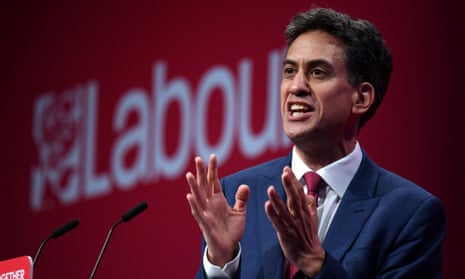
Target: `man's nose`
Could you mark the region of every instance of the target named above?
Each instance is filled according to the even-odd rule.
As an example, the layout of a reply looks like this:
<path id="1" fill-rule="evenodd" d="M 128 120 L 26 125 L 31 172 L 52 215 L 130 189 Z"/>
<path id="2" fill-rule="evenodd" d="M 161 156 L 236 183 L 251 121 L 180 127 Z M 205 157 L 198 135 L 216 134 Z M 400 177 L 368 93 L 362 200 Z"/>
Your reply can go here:
<path id="1" fill-rule="evenodd" d="M 291 94 L 298 95 L 309 94 L 310 90 L 309 91 L 309 86 L 307 78 L 303 72 L 299 71 L 294 77 L 290 86 L 289 90 Z"/>

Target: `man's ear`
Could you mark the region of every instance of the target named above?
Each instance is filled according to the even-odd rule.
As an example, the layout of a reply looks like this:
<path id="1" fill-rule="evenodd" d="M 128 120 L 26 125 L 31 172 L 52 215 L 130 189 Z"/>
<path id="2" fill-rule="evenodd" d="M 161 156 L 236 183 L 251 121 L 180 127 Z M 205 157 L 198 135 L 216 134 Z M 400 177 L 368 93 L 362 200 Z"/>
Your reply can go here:
<path id="1" fill-rule="evenodd" d="M 374 101 L 375 95 L 375 90 L 372 84 L 368 82 L 362 82 L 358 87 L 356 92 L 354 92 L 353 96 L 353 100 L 352 112 L 355 114 L 362 114 L 364 113 L 370 108 Z"/>

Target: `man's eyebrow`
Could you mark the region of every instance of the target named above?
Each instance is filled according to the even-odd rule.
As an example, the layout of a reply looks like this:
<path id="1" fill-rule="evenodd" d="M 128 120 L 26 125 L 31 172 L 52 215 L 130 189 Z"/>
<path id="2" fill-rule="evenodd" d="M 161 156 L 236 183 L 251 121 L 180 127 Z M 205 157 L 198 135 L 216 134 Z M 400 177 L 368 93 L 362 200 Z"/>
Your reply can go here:
<path id="1" fill-rule="evenodd" d="M 316 60 L 311 60 L 306 63 L 306 65 L 312 68 L 318 66 L 327 66 L 332 67 L 331 64 L 331 63 L 324 59 L 314 59 Z M 293 66 L 297 65 L 297 62 L 293 60 L 289 59 L 284 59 L 283 62 L 283 66 L 288 65 L 293 65 Z"/>
<path id="2" fill-rule="evenodd" d="M 315 59 L 317 60 L 312 60 L 307 63 L 311 68 L 319 66 L 333 67 L 330 62 L 329 62 L 325 59 Z"/>
<path id="3" fill-rule="evenodd" d="M 282 64 L 283 66 L 288 65 L 297 65 L 297 62 L 294 61 L 289 59 L 284 59 Z"/>

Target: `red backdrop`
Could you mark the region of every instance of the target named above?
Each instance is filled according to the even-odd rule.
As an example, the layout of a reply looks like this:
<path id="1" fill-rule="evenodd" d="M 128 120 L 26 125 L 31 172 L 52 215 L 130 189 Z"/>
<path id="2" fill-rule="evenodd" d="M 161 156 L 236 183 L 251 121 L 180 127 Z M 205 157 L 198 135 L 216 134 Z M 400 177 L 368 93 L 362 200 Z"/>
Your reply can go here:
<path id="1" fill-rule="evenodd" d="M 129 223 L 120 225 L 114 233 L 97 273 L 98 278 L 125 277 L 163 278 L 175 273 L 177 278 L 193 278 L 200 262 L 200 233 L 191 215 L 185 197 L 188 190 L 183 174 L 192 168 L 193 155 L 213 151 L 219 154 L 222 175 L 286 153 L 290 148 L 279 133 L 280 122 L 270 100 L 277 97 L 276 59 L 284 46 L 283 31 L 291 16 L 315 4 L 334 8 L 373 21 L 382 31 L 394 57 L 394 72 L 388 94 L 376 117 L 361 131 L 360 142 L 373 159 L 383 166 L 420 184 L 443 200 L 447 209 L 448 233 L 444 248 L 444 278 L 465 278 L 459 254 L 463 249 L 463 181 L 457 178 L 462 171 L 465 154 L 461 111 L 464 46 L 460 39 L 464 23 L 458 4 L 445 0 L 441 4 L 416 1 L 279 1 L 176 1 L 109 1 L 105 3 L 52 1 L 3 3 L 1 9 L 1 86 L 0 118 L 2 131 L 0 139 L 0 204 L 3 215 L 0 227 L 0 260 L 23 255 L 34 255 L 40 243 L 55 229 L 73 218 L 81 220 L 78 229 L 46 244 L 35 270 L 36 278 L 84 278 L 89 276 L 111 225 L 126 211 L 142 200 L 148 203 L 148 209 Z M 244 135 L 263 135 L 263 142 L 244 139 Z M 245 122 L 251 130 L 242 131 Z"/>

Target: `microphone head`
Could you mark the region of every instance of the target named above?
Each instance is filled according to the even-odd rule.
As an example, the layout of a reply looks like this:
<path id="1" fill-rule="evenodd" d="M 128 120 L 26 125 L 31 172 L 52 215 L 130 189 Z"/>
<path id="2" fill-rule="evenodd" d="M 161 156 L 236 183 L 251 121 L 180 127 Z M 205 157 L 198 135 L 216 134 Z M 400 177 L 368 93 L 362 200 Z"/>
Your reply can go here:
<path id="1" fill-rule="evenodd" d="M 41 245 L 37 251 L 33 261 L 33 266 L 36 266 L 38 258 L 45 244 L 52 238 L 56 238 L 68 232 L 73 229 L 79 225 L 79 221 L 76 219 L 74 219 L 61 227 L 52 232 L 52 233 L 49 237 L 42 241 Z"/>
<path id="2" fill-rule="evenodd" d="M 75 228 L 79 225 L 79 221 L 76 219 L 74 219 L 61 227 L 52 232 L 51 238 L 56 238 L 70 231 Z"/>
<path id="3" fill-rule="evenodd" d="M 122 215 L 121 220 L 125 222 L 127 222 L 146 209 L 148 205 L 147 204 L 146 202 L 141 202 L 133 208 L 128 211 Z"/>

